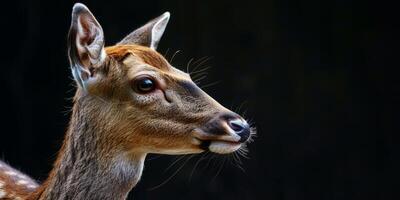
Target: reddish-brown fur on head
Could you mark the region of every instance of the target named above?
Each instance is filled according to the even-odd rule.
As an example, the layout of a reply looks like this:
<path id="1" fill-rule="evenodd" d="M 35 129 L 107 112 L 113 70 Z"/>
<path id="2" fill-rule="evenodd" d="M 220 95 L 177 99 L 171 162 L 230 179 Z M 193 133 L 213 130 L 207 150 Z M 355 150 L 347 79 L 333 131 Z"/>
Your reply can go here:
<path id="1" fill-rule="evenodd" d="M 170 66 L 168 62 L 162 55 L 155 51 L 150 48 L 138 45 L 132 44 L 130 45 L 118 45 L 107 47 L 105 48 L 106 52 L 109 57 L 120 61 L 130 55 L 132 55 L 141 60 L 142 62 L 157 68 L 164 71 L 168 71 L 169 68 L 170 70 Z"/>

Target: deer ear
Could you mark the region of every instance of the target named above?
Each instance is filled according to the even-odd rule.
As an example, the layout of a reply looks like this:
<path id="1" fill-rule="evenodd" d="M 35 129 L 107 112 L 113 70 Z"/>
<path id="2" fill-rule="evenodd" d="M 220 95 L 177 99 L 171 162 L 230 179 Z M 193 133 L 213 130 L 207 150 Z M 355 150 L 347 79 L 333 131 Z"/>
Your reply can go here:
<path id="1" fill-rule="evenodd" d="M 84 88 L 86 82 L 92 75 L 91 73 L 93 69 L 102 65 L 104 61 L 106 56 L 104 48 L 104 34 L 102 28 L 93 15 L 86 6 L 80 3 L 76 3 L 73 7 L 71 25 L 68 36 L 68 53 L 72 71 L 73 76 L 80 86 Z"/>
<path id="2" fill-rule="evenodd" d="M 155 50 L 156 49 L 161 38 L 164 32 L 170 17 L 170 13 L 169 12 L 165 12 L 165 13 L 158 17 L 148 22 L 148 23 L 137 29 L 131 33 L 118 43 L 118 45 L 131 44 L 136 44 L 149 47 Z"/>

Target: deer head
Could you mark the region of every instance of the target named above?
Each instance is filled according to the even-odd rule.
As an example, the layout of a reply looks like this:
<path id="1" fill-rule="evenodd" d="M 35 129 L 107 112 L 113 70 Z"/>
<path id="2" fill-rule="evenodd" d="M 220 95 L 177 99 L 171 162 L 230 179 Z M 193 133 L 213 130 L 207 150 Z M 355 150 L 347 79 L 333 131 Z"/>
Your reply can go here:
<path id="1" fill-rule="evenodd" d="M 75 98 L 75 102 L 81 113 L 88 116 L 89 120 L 96 128 L 104 130 L 105 134 L 96 136 L 103 142 L 103 148 L 118 152 L 130 152 L 172 154 L 183 154 L 198 153 L 206 150 L 222 154 L 234 152 L 240 148 L 249 138 L 251 134 L 250 126 L 242 117 L 222 106 L 198 87 L 188 74 L 175 68 L 160 54 L 156 50 L 170 17 L 168 12 L 154 19 L 131 33 L 114 46 L 105 47 L 104 33 L 101 26 L 87 7 L 81 4 L 76 4 L 73 9 L 72 20 L 68 38 L 69 58 L 73 76 L 77 83 L 78 87 Z"/>

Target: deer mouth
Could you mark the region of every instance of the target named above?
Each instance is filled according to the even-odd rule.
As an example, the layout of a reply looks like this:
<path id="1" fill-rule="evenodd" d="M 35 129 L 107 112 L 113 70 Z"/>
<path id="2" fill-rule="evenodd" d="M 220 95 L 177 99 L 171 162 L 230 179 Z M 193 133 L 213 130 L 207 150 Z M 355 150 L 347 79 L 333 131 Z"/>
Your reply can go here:
<path id="1" fill-rule="evenodd" d="M 220 154 L 227 154 L 232 153 L 236 151 L 241 148 L 242 144 L 243 143 L 237 142 L 226 141 L 220 140 L 200 140 L 200 148 L 204 150 L 208 150 L 208 151 Z"/>
<path id="2" fill-rule="evenodd" d="M 240 143 L 240 138 L 234 136 L 228 135 L 223 135 L 219 136 L 211 135 L 201 130 L 197 129 L 194 132 L 194 136 L 195 144 L 197 144 L 202 150 L 207 151 L 208 151 L 220 154 L 225 154 L 232 153 L 240 149 L 243 143 L 241 141 Z"/>

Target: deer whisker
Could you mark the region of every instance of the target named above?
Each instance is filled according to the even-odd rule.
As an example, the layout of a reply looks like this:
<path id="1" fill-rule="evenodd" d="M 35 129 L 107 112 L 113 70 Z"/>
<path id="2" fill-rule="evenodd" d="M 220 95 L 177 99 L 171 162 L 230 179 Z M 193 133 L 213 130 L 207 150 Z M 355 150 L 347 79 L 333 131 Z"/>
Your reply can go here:
<path id="1" fill-rule="evenodd" d="M 173 61 L 173 60 L 178 53 L 182 51 L 181 50 L 177 50 L 172 56 L 169 62 L 170 63 L 174 62 Z"/>
<path id="2" fill-rule="evenodd" d="M 190 72 L 190 65 L 194 59 L 195 58 L 191 58 L 187 64 L 186 67 L 186 73 L 190 74 L 189 75 L 189 77 L 191 73 Z"/>
<path id="3" fill-rule="evenodd" d="M 170 181 L 185 165 L 194 155 L 190 155 L 192 156 L 189 156 L 179 168 L 169 177 L 164 181 L 161 183 L 155 186 L 148 189 L 148 191 L 151 191 L 157 189 L 161 187 Z"/>
<path id="4" fill-rule="evenodd" d="M 198 160 L 195 164 L 193 168 L 189 177 L 189 182 L 191 182 L 191 180 L 197 167 L 200 163 L 201 161 L 205 159 L 205 157 L 210 153 L 208 152 L 207 152 L 203 154 Z"/>
<path id="5" fill-rule="evenodd" d="M 220 165 L 215 176 L 212 178 L 210 182 L 213 182 L 215 180 L 222 170 L 226 160 L 226 157 L 223 157 L 223 159 L 220 163 Z"/>
<path id="6" fill-rule="evenodd" d="M 181 160 L 187 156 L 185 155 L 183 156 L 178 156 L 168 167 L 164 170 L 164 174 L 166 172 L 177 163 Z"/>
<path id="7" fill-rule="evenodd" d="M 207 70 L 213 67 L 211 66 L 205 66 L 204 68 L 194 71 L 191 72 L 190 75 L 195 74 L 206 71 Z"/>
<path id="8" fill-rule="evenodd" d="M 211 59 L 211 57 L 207 57 L 204 59 L 196 65 L 196 67 L 192 70 L 195 71 L 200 67 L 202 67 L 202 65 Z"/>

